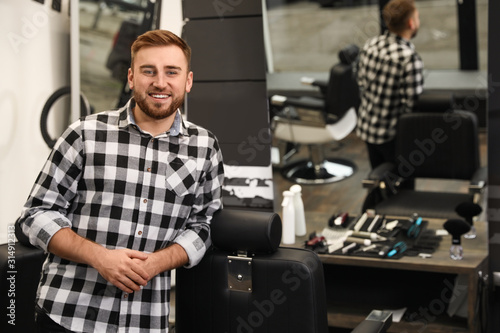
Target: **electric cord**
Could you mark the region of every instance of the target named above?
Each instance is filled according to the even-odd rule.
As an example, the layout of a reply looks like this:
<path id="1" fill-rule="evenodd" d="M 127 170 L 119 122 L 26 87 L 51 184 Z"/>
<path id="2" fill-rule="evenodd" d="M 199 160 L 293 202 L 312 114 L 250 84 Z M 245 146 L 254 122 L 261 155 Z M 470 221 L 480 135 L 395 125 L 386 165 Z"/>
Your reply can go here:
<path id="1" fill-rule="evenodd" d="M 483 276 L 482 272 L 479 272 L 478 283 L 478 292 L 477 290 L 478 298 L 475 307 L 475 313 L 477 313 L 477 317 L 479 322 L 478 324 L 480 332 L 483 333 L 487 332 L 488 328 L 489 306 L 489 292 L 487 282 L 488 278 L 487 275 Z"/>
<path id="2" fill-rule="evenodd" d="M 49 148 L 52 148 L 55 144 L 57 140 L 52 138 L 48 132 L 47 123 L 49 112 L 56 101 L 63 96 L 71 94 L 71 86 L 67 86 L 58 89 L 48 98 L 42 110 L 40 118 L 40 128 L 42 136 Z M 80 115 L 83 117 L 92 113 L 92 109 L 86 97 L 82 94 L 80 94 Z"/>

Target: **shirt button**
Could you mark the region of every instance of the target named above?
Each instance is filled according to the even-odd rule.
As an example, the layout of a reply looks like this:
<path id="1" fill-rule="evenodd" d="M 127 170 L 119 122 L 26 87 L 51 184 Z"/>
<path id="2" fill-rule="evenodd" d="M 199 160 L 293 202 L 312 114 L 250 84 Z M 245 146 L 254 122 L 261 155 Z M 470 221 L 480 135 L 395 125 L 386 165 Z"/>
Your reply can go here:
<path id="1" fill-rule="evenodd" d="M 142 231 L 138 231 L 138 235 L 142 235 L 143 232 Z"/>
<path id="2" fill-rule="evenodd" d="M 151 139 L 151 142 L 154 142 L 154 139 Z"/>
<path id="3" fill-rule="evenodd" d="M 124 293 L 123 297 L 126 298 L 128 298 L 128 293 Z"/>
<path id="4" fill-rule="evenodd" d="M 147 171 L 150 172 L 151 172 L 151 168 L 147 168 Z"/>
<path id="5" fill-rule="evenodd" d="M 144 203 L 148 203 L 146 202 L 149 200 L 145 199 L 143 201 Z"/>

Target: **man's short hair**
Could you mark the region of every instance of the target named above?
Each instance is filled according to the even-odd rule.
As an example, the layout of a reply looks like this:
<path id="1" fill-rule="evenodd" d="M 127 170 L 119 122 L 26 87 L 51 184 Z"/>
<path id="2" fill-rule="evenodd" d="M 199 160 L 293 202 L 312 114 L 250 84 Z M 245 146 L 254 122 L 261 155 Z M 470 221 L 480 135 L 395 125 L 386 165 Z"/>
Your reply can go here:
<path id="1" fill-rule="evenodd" d="M 399 33 L 405 30 L 407 26 L 408 21 L 414 13 L 416 9 L 415 5 L 414 0 L 390 0 L 384 7 L 382 12 L 382 16 L 387 27 L 391 32 Z"/>
<path id="2" fill-rule="evenodd" d="M 191 56 L 191 49 L 189 45 L 181 38 L 175 34 L 167 30 L 151 30 L 139 36 L 133 43 L 131 47 L 131 69 L 133 66 L 135 56 L 140 49 L 147 47 L 168 46 L 173 45 L 178 46 L 183 52 L 186 58 L 188 66 L 188 71 L 190 70 Z"/>

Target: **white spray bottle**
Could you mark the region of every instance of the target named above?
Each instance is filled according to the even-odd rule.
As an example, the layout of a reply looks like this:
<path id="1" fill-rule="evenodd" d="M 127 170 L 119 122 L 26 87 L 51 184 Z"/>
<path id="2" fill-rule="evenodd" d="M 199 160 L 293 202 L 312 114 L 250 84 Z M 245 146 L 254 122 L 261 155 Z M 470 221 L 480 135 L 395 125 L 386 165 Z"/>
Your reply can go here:
<path id="1" fill-rule="evenodd" d="M 295 210 L 293 204 L 294 194 L 290 191 L 283 191 L 282 212 L 282 244 L 295 244 Z"/>
<path id="2" fill-rule="evenodd" d="M 294 198 L 295 222 L 295 236 L 302 236 L 306 235 L 306 228 L 305 215 L 304 206 L 302 198 L 302 192 L 301 194 L 302 189 L 300 185 L 296 184 L 291 186 L 290 191 L 294 194 Z"/>

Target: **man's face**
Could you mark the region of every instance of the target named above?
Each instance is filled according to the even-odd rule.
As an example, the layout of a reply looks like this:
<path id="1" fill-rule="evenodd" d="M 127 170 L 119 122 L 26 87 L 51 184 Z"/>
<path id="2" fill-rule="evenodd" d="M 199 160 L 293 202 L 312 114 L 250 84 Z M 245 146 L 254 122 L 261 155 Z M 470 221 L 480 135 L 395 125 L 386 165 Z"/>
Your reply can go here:
<path id="1" fill-rule="evenodd" d="M 133 92 L 134 99 L 140 112 L 142 111 L 148 117 L 159 120 L 170 117 L 183 104 L 185 93 L 191 90 L 193 79 L 193 73 L 188 71 L 187 59 L 181 49 L 176 45 L 167 46 L 149 47 L 139 50 L 135 56 L 133 68 L 129 69 L 128 76 L 129 85 Z"/>

